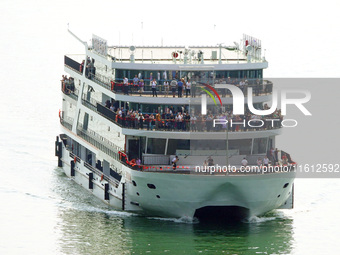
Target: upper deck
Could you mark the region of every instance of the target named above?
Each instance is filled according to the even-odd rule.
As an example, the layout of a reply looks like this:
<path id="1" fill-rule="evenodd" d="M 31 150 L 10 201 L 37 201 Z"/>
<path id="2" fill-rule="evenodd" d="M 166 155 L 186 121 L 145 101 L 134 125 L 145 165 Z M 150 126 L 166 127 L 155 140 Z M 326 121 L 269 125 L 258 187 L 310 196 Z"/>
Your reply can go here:
<path id="1" fill-rule="evenodd" d="M 253 54 L 235 49 L 231 50 L 226 47 L 206 46 L 191 46 L 187 47 L 183 46 L 126 46 L 113 46 L 108 48 L 108 54 L 105 56 L 100 54 L 90 47 L 88 52 L 90 57 L 98 59 L 99 58 L 111 62 L 111 68 L 128 68 L 134 70 L 146 69 L 147 70 L 209 70 L 223 70 L 256 69 L 265 68 L 269 65 L 264 58 L 260 58 L 257 54 Z M 132 47 L 135 51 L 130 51 Z"/>
<path id="2" fill-rule="evenodd" d="M 92 36 L 92 45 L 88 45 L 87 43 L 82 41 L 70 31 L 69 31 L 74 37 L 84 44 L 87 56 L 98 59 L 106 65 L 112 68 L 123 68 L 128 66 L 129 69 L 166 70 L 171 66 L 171 70 L 178 70 L 182 68 L 193 68 L 197 70 L 201 68 L 205 70 L 210 68 L 219 69 L 226 69 L 225 65 L 229 65 L 228 69 L 240 69 L 240 64 L 248 64 L 249 67 L 252 64 L 257 64 L 257 68 L 266 68 L 267 63 L 262 55 L 262 45 L 261 40 L 248 35 L 243 34 L 242 39 L 238 42 L 234 42 L 230 47 L 221 43 L 214 46 L 146 46 L 145 45 L 139 46 L 132 45 L 128 46 L 117 45 L 109 46 L 107 41 L 95 35 Z"/>

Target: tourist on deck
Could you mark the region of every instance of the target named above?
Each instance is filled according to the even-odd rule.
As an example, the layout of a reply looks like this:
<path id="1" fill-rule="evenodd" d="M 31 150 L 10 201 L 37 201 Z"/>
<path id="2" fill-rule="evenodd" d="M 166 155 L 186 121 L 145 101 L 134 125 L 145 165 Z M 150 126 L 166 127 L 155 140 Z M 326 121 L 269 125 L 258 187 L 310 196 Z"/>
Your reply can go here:
<path id="1" fill-rule="evenodd" d="M 157 90 L 156 92 L 157 83 L 156 79 L 153 79 L 153 82 L 152 80 L 151 85 L 153 97 L 156 96 L 157 98 Z"/>
<path id="2" fill-rule="evenodd" d="M 66 76 L 64 75 L 62 75 L 61 83 L 62 87 L 62 91 L 65 92 L 66 92 L 66 82 L 65 84 Z"/>
<path id="3" fill-rule="evenodd" d="M 155 120 L 156 128 L 157 129 L 159 129 L 161 126 L 161 117 L 160 113 L 157 113 L 156 116 Z"/>
<path id="4" fill-rule="evenodd" d="M 110 110 L 114 112 L 115 111 L 115 107 L 113 103 L 112 105 L 111 103 Z"/>
<path id="5" fill-rule="evenodd" d="M 245 85 L 245 81 L 243 80 L 241 80 L 239 84 L 239 88 L 243 91 L 244 91 Z"/>
<path id="6" fill-rule="evenodd" d="M 164 97 L 168 97 L 169 91 L 169 83 L 166 79 L 163 84 L 164 86 Z"/>
<path id="7" fill-rule="evenodd" d="M 139 88 L 139 91 L 140 97 L 144 91 L 144 83 L 143 79 L 141 79 L 138 84 Z"/>
<path id="8" fill-rule="evenodd" d="M 207 132 L 210 132 L 213 126 L 213 118 L 211 114 L 207 116 L 206 118 L 205 125 L 206 123 Z"/>
<path id="9" fill-rule="evenodd" d="M 174 77 L 170 84 L 173 96 L 174 98 L 176 94 L 176 89 L 178 84 L 175 78 Z"/>
<path id="10" fill-rule="evenodd" d="M 214 166 L 214 162 L 211 156 L 209 156 L 207 160 L 208 166 Z"/>
<path id="11" fill-rule="evenodd" d="M 193 115 L 192 115 L 190 119 L 190 131 L 197 131 L 196 120 L 197 122 L 197 117 Z"/>
<path id="12" fill-rule="evenodd" d="M 150 75 L 149 81 L 150 81 L 149 85 L 151 86 L 153 78 L 153 74 L 151 72 Z"/>
<path id="13" fill-rule="evenodd" d="M 275 148 L 274 153 L 274 165 L 276 165 L 278 163 L 279 159 L 278 155 L 279 151 L 277 148 Z"/>
<path id="14" fill-rule="evenodd" d="M 128 82 L 128 78 L 126 77 L 124 77 L 123 82 L 124 90 L 124 94 L 128 95 L 129 86 Z"/>
<path id="15" fill-rule="evenodd" d="M 192 91 L 191 97 L 196 97 L 196 89 L 197 85 L 196 81 L 192 81 L 191 88 L 191 93 Z"/>
<path id="16" fill-rule="evenodd" d="M 142 113 L 140 113 L 139 120 L 139 128 L 142 129 L 143 129 L 144 119 L 144 117 Z"/>
<path id="17" fill-rule="evenodd" d="M 82 73 L 83 73 L 84 63 L 85 65 L 85 60 L 82 60 L 82 62 L 80 66 L 79 67 L 79 72 Z"/>
<path id="18" fill-rule="evenodd" d="M 263 162 L 262 161 L 261 157 L 260 156 L 257 160 L 257 164 L 259 168 L 261 167 Z"/>
<path id="19" fill-rule="evenodd" d="M 242 166 L 245 167 L 248 165 L 248 162 L 246 158 L 244 157 L 242 161 L 241 162 Z"/>
<path id="20" fill-rule="evenodd" d="M 191 120 L 190 115 L 189 113 L 185 113 L 184 119 L 185 125 L 185 129 L 186 131 L 190 131 L 190 118 Z"/>
<path id="21" fill-rule="evenodd" d="M 190 96 L 191 90 L 191 83 L 190 78 L 186 83 L 186 96 L 187 98 L 189 94 Z"/>
<path id="22" fill-rule="evenodd" d="M 149 117 L 149 127 L 152 131 L 153 130 L 155 123 L 155 118 L 153 114 L 152 113 Z"/>
<path id="23" fill-rule="evenodd" d="M 142 165 L 141 164 L 141 160 L 138 158 L 137 157 L 136 164 L 138 166 Z"/>
<path id="24" fill-rule="evenodd" d="M 182 92 L 184 84 L 184 79 L 183 78 L 178 82 L 177 86 L 178 84 L 178 96 L 179 98 L 182 97 Z"/>
<path id="25" fill-rule="evenodd" d="M 204 169 L 205 168 L 209 165 L 208 164 L 207 160 L 204 160 L 203 165 Z"/>
<path id="26" fill-rule="evenodd" d="M 197 117 L 197 125 L 196 123 L 197 129 L 200 133 L 201 132 L 204 130 L 204 125 L 205 127 L 204 122 L 204 120 L 202 114 L 198 114 L 200 115 Z"/>
<path id="27" fill-rule="evenodd" d="M 263 160 L 263 165 L 264 167 L 268 167 L 269 165 L 269 159 L 266 155 Z"/>
<path id="28" fill-rule="evenodd" d="M 177 161 L 178 163 L 179 159 L 177 155 L 172 159 L 173 170 L 175 170 L 177 166 Z"/>
<path id="29" fill-rule="evenodd" d="M 159 85 L 161 80 L 161 75 L 159 71 L 157 73 L 157 81 Z"/>
<path id="30" fill-rule="evenodd" d="M 284 155 L 283 153 L 282 158 L 282 164 L 284 165 L 288 165 L 288 159 L 285 153 Z"/>
<path id="31" fill-rule="evenodd" d="M 133 79 L 133 87 L 134 91 L 137 90 L 139 83 L 138 85 L 139 81 L 139 79 L 136 74 L 135 77 Z"/>

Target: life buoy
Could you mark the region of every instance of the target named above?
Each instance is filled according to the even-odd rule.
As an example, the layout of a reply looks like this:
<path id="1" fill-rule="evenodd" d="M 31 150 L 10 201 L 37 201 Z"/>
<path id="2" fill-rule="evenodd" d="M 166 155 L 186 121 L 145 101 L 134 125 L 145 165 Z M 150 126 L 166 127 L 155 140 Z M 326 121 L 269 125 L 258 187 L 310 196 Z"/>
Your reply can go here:
<path id="1" fill-rule="evenodd" d="M 102 182 L 104 178 L 104 174 L 102 174 L 101 176 L 101 180 Z"/>
<path id="2" fill-rule="evenodd" d="M 76 155 L 74 158 L 74 163 L 78 162 L 77 161 Z"/>

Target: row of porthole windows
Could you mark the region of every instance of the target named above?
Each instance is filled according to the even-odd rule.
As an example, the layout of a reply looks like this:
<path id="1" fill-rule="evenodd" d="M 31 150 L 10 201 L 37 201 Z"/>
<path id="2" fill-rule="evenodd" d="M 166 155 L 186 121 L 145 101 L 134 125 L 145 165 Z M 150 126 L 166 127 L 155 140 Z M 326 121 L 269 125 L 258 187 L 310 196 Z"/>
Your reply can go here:
<path id="1" fill-rule="evenodd" d="M 156 189 L 156 186 L 153 184 L 148 183 L 147 186 L 151 189 Z M 133 180 L 132 179 L 132 184 L 135 186 L 137 186 L 137 183 Z"/>
<path id="2" fill-rule="evenodd" d="M 153 184 L 149 184 L 148 182 L 147 186 L 151 189 L 156 189 L 156 186 Z M 283 188 L 287 188 L 289 184 L 290 183 L 285 183 L 283 187 Z M 136 182 L 133 180 L 132 182 L 134 186 L 137 186 Z M 158 195 L 155 196 L 158 198 L 160 198 L 160 196 Z M 139 196 L 140 194 L 137 192 L 136 194 Z M 279 198 L 280 197 L 280 193 L 277 197 Z"/>
<path id="3" fill-rule="evenodd" d="M 148 182 L 147 186 L 151 189 L 156 189 L 156 186 L 153 184 L 149 184 Z M 135 186 L 137 186 L 137 183 L 133 180 L 132 179 L 132 184 Z M 140 196 L 139 192 L 136 192 L 137 196 Z M 155 196 L 158 198 L 160 198 L 160 196 L 158 195 Z"/>

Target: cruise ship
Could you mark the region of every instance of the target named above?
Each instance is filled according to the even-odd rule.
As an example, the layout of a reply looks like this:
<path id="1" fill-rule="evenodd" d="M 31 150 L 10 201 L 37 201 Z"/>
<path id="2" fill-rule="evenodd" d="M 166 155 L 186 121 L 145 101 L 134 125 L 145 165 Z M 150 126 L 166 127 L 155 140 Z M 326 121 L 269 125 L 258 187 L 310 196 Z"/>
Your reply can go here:
<path id="1" fill-rule="evenodd" d="M 273 83 L 263 78 L 263 71 L 269 65 L 262 53 L 261 40 L 244 34 L 240 41 L 229 46 L 218 44 L 214 46 L 149 46 L 121 45 L 109 46 L 106 40 L 94 34 L 89 45 L 69 30 L 68 31 L 84 50 L 84 55 L 64 55 L 64 74 L 61 82 L 62 108 L 59 112 L 62 133 L 56 137 L 55 154 L 58 158 L 58 165 L 68 177 L 108 205 L 116 209 L 150 216 L 183 218 L 204 220 L 215 219 L 242 219 L 263 214 L 274 209 L 288 209 L 293 207 L 295 164 L 288 153 L 276 148 L 275 137 L 281 134 L 283 128 L 281 124 L 283 117 L 277 109 L 270 115 L 257 115 L 252 113 L 251 109 L 266 110 L 273 94 Z M 251 98 L 251 105 L 246 101 Z"/>

